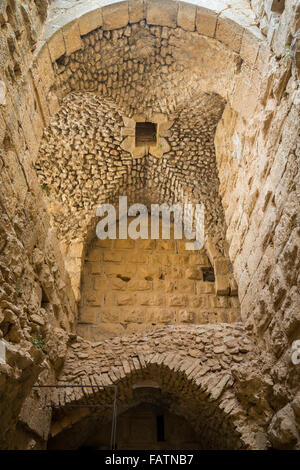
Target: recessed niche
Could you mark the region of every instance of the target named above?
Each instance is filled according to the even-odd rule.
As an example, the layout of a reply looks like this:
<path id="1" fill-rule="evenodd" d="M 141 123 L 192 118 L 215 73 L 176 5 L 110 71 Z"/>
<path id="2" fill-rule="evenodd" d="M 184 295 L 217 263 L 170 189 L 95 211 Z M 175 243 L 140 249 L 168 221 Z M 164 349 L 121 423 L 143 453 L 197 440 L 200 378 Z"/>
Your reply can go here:
<path id="1" fill-rule="evenodd" d="M 202 268 L 203 281 L 206 282 L 215 282 L 215 277 L 213 268 Z"/>
<path id="2" fill-rule="evenodd" d="M 146 145 L 151 146 L 155 146 L 157 143 L 157 124 L 152 122 L 136 122 L 135 143 L 136 147 L 142 147 Z"/>

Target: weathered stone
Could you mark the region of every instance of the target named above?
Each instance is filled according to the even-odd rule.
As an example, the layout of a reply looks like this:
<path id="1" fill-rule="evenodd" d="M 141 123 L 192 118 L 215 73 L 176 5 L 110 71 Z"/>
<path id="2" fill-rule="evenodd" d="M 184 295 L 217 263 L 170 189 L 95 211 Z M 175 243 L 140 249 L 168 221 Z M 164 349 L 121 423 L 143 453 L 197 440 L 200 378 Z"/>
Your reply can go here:
<path id="1" fill-rule="evenodd" d="M 103 30 L 109 30 L 123 27 L 127 25 L 129 21 L 129 9 L 128 2 L 127 1 L 123 2 L 120 2 L 109 5 L 107 5 L 102 8 L 103 22 Z"/>

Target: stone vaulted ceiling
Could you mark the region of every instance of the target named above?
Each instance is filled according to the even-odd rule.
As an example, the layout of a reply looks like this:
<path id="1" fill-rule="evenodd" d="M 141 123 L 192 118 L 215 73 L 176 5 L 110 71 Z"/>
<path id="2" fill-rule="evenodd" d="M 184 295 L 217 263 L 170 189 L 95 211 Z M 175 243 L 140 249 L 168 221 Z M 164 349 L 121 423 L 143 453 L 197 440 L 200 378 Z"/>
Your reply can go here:
<path id="1" fill-rule="evenodd" d="M 97 204 L 116 201 L 119 195 L 127 194 L 131 202 L 151 203 L 204 202 L 206 210 L 206 231 L 223 252 L 224 248 L 225 222 L 218 189 L 219 185 L 214 151 L 214 134 L 225 105 L 224 100 L 215 94 L 202 93 L 195 70 L 205 58 L 205 47 L 199 55 L 192 46 L 199 38 L 179 29 L 174 31 L 167 28 L 149 26 L 142 22 L 116 31 L 97 30 L 83 37 L 84 48 L 68 57 L 62 57 L 56 65 L 61 88 L 67 95 L 59 112 L 45 131 L 36 165 L 42 188 L 49 201 L 50 212 L 60 237 L 68 242 L 75 238 L 84 238 L 87 227 L 94 216 Z M 173 123 L 166 138 L 170 149 L 160 159 L 150 154 L 140 159 L 133 159 L 131 154 L 121 148 L 122 137 L 123 118 L 142 115 L 150 122 L 155 114 L 165 116 Z M 187 54 L 191 55 L 189 71 L 182 64 Z"/>

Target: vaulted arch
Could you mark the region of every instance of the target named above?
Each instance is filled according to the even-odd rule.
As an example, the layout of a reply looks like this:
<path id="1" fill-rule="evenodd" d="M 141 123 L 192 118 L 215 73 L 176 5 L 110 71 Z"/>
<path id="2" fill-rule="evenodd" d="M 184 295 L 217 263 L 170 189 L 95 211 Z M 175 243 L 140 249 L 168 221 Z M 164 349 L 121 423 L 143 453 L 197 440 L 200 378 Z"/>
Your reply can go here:
<path id="1" fill-rule="evenodd" d="M 265 400 L 269 392 L 266 377 L 260 377 L 255 370 L 257 363 L 257 351 L 254 344 L 246 335 L 241 325 L 229 324 L 192 327 L 177 327 L 162 329 L 142 335 L 138 334 L 97 343 L 91 347 L 90 343 L 81 339 L 71 346 L 66 363 L 60 376 L 59 385 L 75 384 L 98 385 L 100 390 L 84 388 L 75 393 L 68 389 L 65 403 L 56 410 L 53 416 L 51 446 L 63 447 L 69 441 L 76 447 L 84 445 L 87 438 L 88 421 L 106 423 L 111 420 L 112 410 L 71 408 L 82 403 L 112 404 L 114 390 L 103 386 L 117 386 L 117 396 L 118 416 L 126 411 L 143 403 L 152 403 L 185 418 L 197 432 L 200 449 L 219 449 L 258 448 L 263 440 L 265 425 L 270 410 Z M 245 385 L 251 383 L 260 389 L 257 396 L 253 395 L 251 400 L 257 404 L 254 415 L 245 396 Z M 58 403 L 58 395 L 53 394 L 52 400 Z M 87 359 L 80 359 L 83 350 Z M 87 431 L 79 432 L 82 425 Z"/>

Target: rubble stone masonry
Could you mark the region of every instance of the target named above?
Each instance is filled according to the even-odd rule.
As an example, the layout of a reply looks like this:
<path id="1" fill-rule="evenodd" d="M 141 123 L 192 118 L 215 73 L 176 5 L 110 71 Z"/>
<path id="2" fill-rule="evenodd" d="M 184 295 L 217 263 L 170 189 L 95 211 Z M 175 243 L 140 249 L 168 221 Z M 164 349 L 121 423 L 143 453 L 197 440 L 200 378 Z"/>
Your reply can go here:
<path id="1" fill-rule="evenodd" d="M 161 390 L 161 400 L 186 419 L 192 420 L 195 431 L 208 430 L 200 448 L 300 449 L 300 366 L 292 363 L 292 345 L 300 336 L 299 258 L 299 150 L 300 8 L 298 0 L 194 0 L 189 3 L 172 0 L 140 0 L 33 1 L 2 0 L 0 8 L 0 449 L 46 449 L 48 441 L 60 448 L 91 428 L 94 418 L 84 410 L 62 421 L 59 414 L 38 410 L 43 397 L 31 388 L 35 385 L 90 379 L 100 370 L 105 384 L 118 384 L 120 409 L 126 412 L 141 404 L 134 391 L 138 380 L 150 380 Z M 207 212 L 205 248 L 200 253 L 181 252 L 179 241 L 156 242 L 150 251 L 138 241 L 126 248 L 118 246 L 118 240 L 104 247 L 95 237 L 95 210 L 99 203 L 115 201 L 126 193 L 130 203 L 203 202 Z M 133 152 L 135 122 L 159 123 L 160 133 L 154 154 Z M 202 267 L 214 268 L 215 282 L 201 280 Z M 108 415 L 98 417 L 108 424 Z"/>

